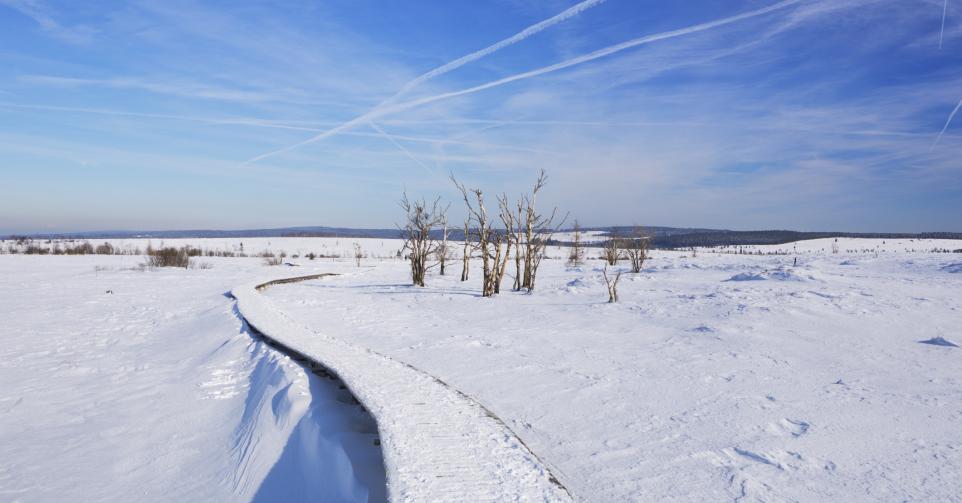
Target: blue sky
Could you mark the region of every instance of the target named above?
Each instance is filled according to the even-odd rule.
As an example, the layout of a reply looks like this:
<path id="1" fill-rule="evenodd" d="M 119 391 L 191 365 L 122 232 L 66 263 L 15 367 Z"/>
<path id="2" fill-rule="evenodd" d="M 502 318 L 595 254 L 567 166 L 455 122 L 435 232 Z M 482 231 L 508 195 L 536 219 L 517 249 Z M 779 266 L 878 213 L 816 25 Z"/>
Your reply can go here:
<path id="1" fill-rule="evenodd" d="M 550 178 L 541 203 L 569 211 L 585 225 L 637 224 L 747 229 L 772 228 L 857 231 L 962 231 L 962 114 L 939 135 L 962 96 L 962 0 L 835 0 L 547 1 L 521 0 L 388 2 L 361 0 L 264 2 L 0 0 L 0 232 L 57 232 L 116 229 L 246 228 L 316 225 L 390 227 L 398 219 L 397 200 L 401 192 L 458 201 L 447 173 L 491 193 L 519 194 L 544 167 Z"/>

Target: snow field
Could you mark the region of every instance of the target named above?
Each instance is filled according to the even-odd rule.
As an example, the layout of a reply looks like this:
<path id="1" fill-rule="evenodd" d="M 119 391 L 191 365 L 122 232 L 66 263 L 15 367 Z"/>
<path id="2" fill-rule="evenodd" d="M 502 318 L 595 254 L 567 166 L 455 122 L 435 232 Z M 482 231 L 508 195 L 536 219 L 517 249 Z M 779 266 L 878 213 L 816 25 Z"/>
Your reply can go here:
<path id="1" fill-rule="evenodd" d="M 534 294 L 505 293 L 492 299 L 479 298 L 477 263 L 468 283 L 458 281 L 458 267 L 447 277 L 430 276 L 424 290 L 407 286 L 405 263 L 385 262 L 356 274 L 279 287 L 266 292 L 276 307 L 297 322 L 328 335 L 414 365 L 470 395 L 503 419 L 580 501 L 699 500 L 820 501 L 959 500 L 962 481 L 962 384 L 958 348 L 922 342 L 937 337 L 962 343 L 962 296 L 958 295 L 961 277 L 951 272 L 956 255 L 898 251 L 883 253 L 814 253 L 801 256 L 796 267 L 791 256 L 752 256 L 654 251 L 642 274 L 622 276 L 619 304 L 608 304 L 598 260 L 572 270 L 560 260 L 546 261 Z M 844 246 L 875 247 L 861 241 Z"/>
<path id="2" fill-rule="evenodd" d="M 384 501 L 383 462 L 372 431 L 355 431 L 365 424 L 356 407 L 339 402 L 341 392 L 246 333 L 231 300 L 222 295 L 232 286 L 267 270 L 257 259 L 212 259 L 213 270 L 160 269 L 152 272 L 133 272 L 134 257 L 112 256 L 57 257 L 0 255 L 0 311 L 4 325 L 0 350 L 0 501 L 268 501 L 305 495 L 347 501 Z"/>
<path id="3" fill-rule="evenodd" d="M 831 254 L 831 239 L 757 248 L 796 255 L 778 256 L 654 251 L 642 274 L 622 276 L 619 304 L 608 304 L 598 259 L 570 269 L 560 260 L 545 260 L 533 295 L 508 292 L 491 299 L 480 298 L 478 263 L 468 283 L 457 282 L 460 262 L 443 279 L 431 271 L 426 289 L 410 288 L 406 263 L 394 258 L 400 241 L 321 238 L 246 239 L 165 241 L 164 246 L 269 248 L 300 267 L 266 267 L 259 258 L 204 258 L 214 269 L 132 271 L 140 256 L 0 256 L 0 311 L 5 321 L 0 357 L 0 499 L 14 501 L 81 500 L 272 500 L 320 493 L 331 499 L 378 501 L 373 425 L 342 393 L 249 335 L 224 293 L 234 287 L 286 276 L 338 271 L 339 276 L 271 288 L 251 297 L 267 328 L 310 349 L 319 360 L 337 356 L 338 372 L 378 418 L 388 480 L 405 480 L 382 489 L 415 501 L 428 494 L 480 494 L 482 498 L 527 499 L 517 481 L 539 480 L 537 500 L 563 498 L 547 477 L 550 471 L 578 501 L 719 500 L 959 501 L 962 482 L 962 380 L 959 375 L 962 311 L 960 256 L 926 251 L 959 248 L 958 241 L 839 240 L 840 254 Z M 472 487 L 422 475 L 459 467 L 488 481 Z M 303 254 L 328 250 L 350 258 L 356 240 L 369 255 L 358 269 L 349 258 L 306 260 Z M 468 431 L 454 451 L 430 448 L 452 441 L 451 431 Z M 428 418 L 417 435 L 403 423 L 421 414 Z M 418 368 L 424 378 L 409 379 L 407 364 Z M 506 429 L 483 413 L 488 410 L 505 422 Z M 549 256 L 566 257 L 565 249 L 550 249 Z M 129 239 L 129 246 L 144 248 L 147 242 Z"/>

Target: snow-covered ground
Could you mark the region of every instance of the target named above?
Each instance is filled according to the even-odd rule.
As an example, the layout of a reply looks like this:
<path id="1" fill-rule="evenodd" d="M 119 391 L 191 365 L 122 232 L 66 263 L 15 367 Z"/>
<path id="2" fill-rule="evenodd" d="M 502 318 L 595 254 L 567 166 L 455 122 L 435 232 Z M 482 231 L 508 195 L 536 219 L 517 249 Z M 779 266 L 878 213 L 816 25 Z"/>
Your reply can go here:
<path id="1" fill-rule="evenodd" d="M 0 255 L 0 319 L 3 325 L 0 358 L 0 501 L 296 501 L 308 496 L 329 501 L 383 501 L 384 474 L 373 423 L 333 385 L 319 379 L 245 332 L 231 300 L 224 295 L 232 286 L 269 271 L 256 259 L 210 259 L 214 269 L 137 271 L 128 269 L 143 259 L 119 256 L 51 257 Z"/>
<path id="2" fill-rule="evenodd" d="M 839 240 L 840 253 L 831 253 L 831 239 L 755 249 L 790 255 L 744 255 L 655 251 L 641 274 L 621 276 L 619 304 L 608 304 L 598 259 L 572 270 L 561 260 L 545 260 L 534 294 L 506 292 L 491 299 L 480 298 L 478 264 L 467 283 L 458 282 L 460 263 L 454 262 L 447 277 L 429 276 L 427 289 L 408 287 L 407 264 L 392 258 L 401 245 L 395 240 L 280 238 L 272 239 L 188 240 L 200 248 L 285 251 L 299 267 L 267 267 L 257 258 L 204 258 L 213 269 L 132 271 L 139 257 L 107 256 L 64 257 L 0 255 L 0 313 L 5 321 L 0 352 L 0 500 L 74 500 L 238 500 L 307 494 L 360 499 L 374 484 L 371 435 L 351 408 L 300 367 L 245 333 L 226 290 L 259 279 L 331 271 L 340 276 L 270 288 L 262 293 L 291 322 L 353 347 L 368 348 L 432 374 L 485 406 L 506 423 L 576 498 L 585 501 L 717 500 L 802 501 L 959 501 L 962 497 L 962 347 L 962 300 L 962 255 L 927 252 L 962 247 L 959 241 Z M 304 260 L 307 252 L 352 255 L 355 241 L 369 254 L 358 269 L 349 259 Z"/>
<path id="3" fill-rule="evenodd" d="M 431 277 L 427 289 L 406 286 L 403 264 L 384 264 L 340 276 L 268 291 L 275 305 L 317 330 L 371 348 L 424 369 L 478 399 L 506 421 L 540 455 L 576 498 L 588 501 L 657 500 L 712 501 L 745 497 L 764 501 L 957 500 L 962 496 L 962 348 L 921 343 L 936 337 L 962 344 L 960 255 L 909 253 L 893 250 L 889 253 L 804 256 L 792 268 L 793 257 L 724 255 L 656 252 L 642 274 L 622 277 L 620 304 L 608 305 L 598 260 L 571 271 L 560 261 L 547 261 L 534 295 L 507 293 L 492 299 L 479 298 L 477 281 L 458 282 L 457 271 L 446 278 Z M 874 242 L 843 243 L 843 249 L 875 249 Z"/>

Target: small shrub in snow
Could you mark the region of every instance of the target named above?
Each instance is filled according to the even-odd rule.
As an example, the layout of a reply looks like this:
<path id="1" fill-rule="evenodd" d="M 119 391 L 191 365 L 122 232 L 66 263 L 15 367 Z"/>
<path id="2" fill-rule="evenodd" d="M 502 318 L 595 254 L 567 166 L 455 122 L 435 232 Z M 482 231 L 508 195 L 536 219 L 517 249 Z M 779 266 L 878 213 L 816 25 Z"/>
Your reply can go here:
<path id="1" fill-rule="evenodd" d="M 640 273 L 644 263 L 648 256 L 648 251 L 650 244 L 650 238 L 640 227 L 636 227 L 633 236 L 622 240 L 622 248 L 626 257 L 631 264 L 632 273 Z"/>
<path id="2" fill-rule="evenodd" d="M 268 266 L 277 266 L 283 264 L 283 258 L 278 256 L 268 255 L 270 256 L 264 256 L 263 263 Z"/>
<path id="3" fill-rule="evenodd" d="M 601 254 L 601 258 L 607 262 L 607 264 L 612 266 L 617 265 L 618 261 L 621 257 L 620 243 L 618 239 L 610 235 L 604 242 Z"/>
<path id="4" fill-rule="evenodd" d="M 356 242 L 353 244 L 354 252 L 354 256 L 356 263 L 356 267 L 360 267 L 361 263 L 361 259 L 362 259 L 364 255 L 360 244 Z"/>
<path id="5" fill-rule="evenodd" d="M 147 266 L 151 268 L 158 267 L 175 267 L 188 268 L 190 260 L 187 247 L 183 248 L 165 247 L 166 248 L 151 249 L 152 254 L 147 257 Z"/>

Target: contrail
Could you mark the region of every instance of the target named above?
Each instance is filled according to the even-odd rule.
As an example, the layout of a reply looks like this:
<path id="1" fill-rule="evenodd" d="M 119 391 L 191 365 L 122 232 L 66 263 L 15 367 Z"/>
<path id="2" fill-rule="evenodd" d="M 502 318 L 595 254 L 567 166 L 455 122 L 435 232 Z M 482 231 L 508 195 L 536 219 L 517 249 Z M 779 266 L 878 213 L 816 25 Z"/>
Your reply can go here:
<path id="1" fill-rule="evenodd" d="M 530 26 L 510 37 L 477 51 L 440 66 L 414 79 L 406 84 L 395 94 L 383 101 L 367 112 L 328 131 L 309 139 L 294 145 L 267 153 L 247 160 L 243 164 L 252 163 L 299 147 L 333 135 L 377 117 L 374 113 L 400 96 L 417 86 L 429 80 L 454 70 L 460 67 L 506 47 L 519 42 L 554 25 L 569 19 L 592 7 L 599 5 L 606 0 L 586 0 L 552 17 Z"/>
<path id="2" fill-rule="evenodd" d="M 937 145 L 948 128 L 954 117 L 959 110 L 962 106 L 962 99 L 953 110 L 950 114 L 944 126 L 938 135 L 935 141 L 930 148 L 930 152 Z"/>
<path id="3" fill-rule="evenodd" d="M 941 24 L 940 36 L 939 41 L 939 48 L 942 49 L 943 45 L 944 30 L 947 10 L 947 4 L 948 0 L 944 0 L 943 10 L 943 14 Z"/>
<path id="4" fill-rule="evenodd" d="M 379 126 L 375 122 L 371 121 L 367 123 L 370 126 L 382 136 L 392 143 L 396 147 L 409 157 L 413 161 L 429 172 L 433 174 L 432 170 L 419 159 L 412 154 L 409 150 L 402 145 L 392 136 L 387 133 Z"/>
<path id="5" fill-rule="evenodd" d="M 297 144 L 263 154 L 248 160 L 244 164 L 255 162 L 321 140 L 353 126 L 371 119 L 400 112 L 419 106 L 492 88 L 512 82 L 546 74 L 594 60 L 631 48 L 653 42 L 705 31 L 769 13 L 803 1 L 804 0 L 784 0 L 773 5 L 733 16 L 684 28 L 641 37 L 595 51 L 578 57 L 469 88 L 419 99 L 383 108 L 376 108 L 361 116 Z"/>
<path id="6" fill-rule="evenodd" d="M 390 107 L 381 114 L 394 113 L 418 106 L 450 98 L 473 93 L 506 84 L 512 82 L 546 74 L 604 57 L 637 46 L 708 30 L 762 15 L 798 3 L 804 0 L 784 0 L 776 4 L 763 8 L 737 15 L 684 28 L 641 37 L 595 51 L 591 53 L 527 72 L 521 73 L 462 90 L 445 93 L 404 103 Z"/>
<path id="7" fill-rule="evenodd" d="M 454 70 L 466 64 L 482 58 L 503 48 L 517 43 L 554 25 L 569 19 L 588 9 L 603 3 L 606 0 L 586 0 L 554 16 L 529 27 L 506 39 L 500 41 L 485 48 L 445 64 L 418 77 L 404 85 L 395 95 L 385 101 L 390 101 L 419 85 L 431 79 Z"/>

